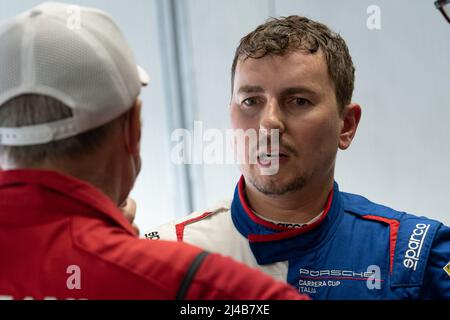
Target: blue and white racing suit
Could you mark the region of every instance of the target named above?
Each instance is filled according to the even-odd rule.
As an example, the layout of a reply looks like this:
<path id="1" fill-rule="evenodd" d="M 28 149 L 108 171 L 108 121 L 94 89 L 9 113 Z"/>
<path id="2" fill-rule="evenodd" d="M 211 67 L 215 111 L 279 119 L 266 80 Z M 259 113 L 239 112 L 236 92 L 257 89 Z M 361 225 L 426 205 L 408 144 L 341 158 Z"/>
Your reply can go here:
<path id="1" fill-rule="evenodd" d="M 221 205 L 206 212 L 196 213 L 155 229 L 146 234 L 146 238 L 183 241 L 199 246 L 206 250 L 223 254 L 262 270 L 275 278 L 284 280 L 297 288 L 299 292 L 308 294 L 314 299 L 450 299 L 450 229 L 437 221 L 397 211 L 371 202 L 362 196 L 340 192 L 336 182 L 330 194 L 323 214 L 317 221 L 304 227 L 295 229 L 280 226 L 262 219 L 252 212 L 245 197 L 245 183 L 242 178 L 236 189 L 233 201 Z"/>

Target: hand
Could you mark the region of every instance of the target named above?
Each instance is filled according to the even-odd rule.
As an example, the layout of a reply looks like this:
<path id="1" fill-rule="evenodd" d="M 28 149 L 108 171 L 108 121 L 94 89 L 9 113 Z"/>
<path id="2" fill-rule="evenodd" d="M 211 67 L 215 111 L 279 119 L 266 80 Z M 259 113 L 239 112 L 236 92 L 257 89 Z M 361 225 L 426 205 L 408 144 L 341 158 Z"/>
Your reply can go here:
<path id="1" fill-rule="evenodd" d="M 136 203 L 133 199 L 129 198 L 118 208 L 122 211 L 122 212 L 128 221 L 129 221 L 137 235 L 139 236 L 140 232 L 138 227 L 134 222 L 136 214 L 137 208 Z"/>

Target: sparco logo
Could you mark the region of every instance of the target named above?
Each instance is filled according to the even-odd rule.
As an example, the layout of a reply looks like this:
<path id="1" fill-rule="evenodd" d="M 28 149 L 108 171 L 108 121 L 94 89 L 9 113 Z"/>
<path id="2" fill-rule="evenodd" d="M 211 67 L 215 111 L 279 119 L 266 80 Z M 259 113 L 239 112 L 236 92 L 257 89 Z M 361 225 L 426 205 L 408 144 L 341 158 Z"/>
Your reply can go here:
<path id="1" fill-rule="evenodd" d="M 430 226 L 429 224 L 417 224 L 410 237 L 408 244 L 408 249 L 405 254 L 405 258 L 403 262 L 405 267 L 411 269 L 416 270 L 417 264 L 420 259 L 420 255 L 423 243 L 427 233 Z"/>

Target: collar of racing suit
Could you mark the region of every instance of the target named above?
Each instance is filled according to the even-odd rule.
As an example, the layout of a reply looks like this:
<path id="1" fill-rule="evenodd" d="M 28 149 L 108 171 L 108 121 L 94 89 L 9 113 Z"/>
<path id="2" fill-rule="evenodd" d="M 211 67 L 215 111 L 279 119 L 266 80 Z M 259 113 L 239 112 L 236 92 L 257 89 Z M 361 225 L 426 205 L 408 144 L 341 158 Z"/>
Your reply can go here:
<path id="1" fill-rule="evenodd" d="M 62 215 L 81 214 L 99 216 L 110 221 L 119 226 L 130 234 L 136 235 L 131 225 L 111 199 L 99 190 L 88 183 L 55 171 L 39 170 L 0 170 L 0 203 L 4 206 L 11 206 L 21 214 L 7 215 L 0 215 L 0 224 L 11 225 L 31 225 L 39 223 L 43 224 L 48 220 L 53 220 L 55 216 Z"/>
<path id="2" fill-rule="evenodd" d="M 263 219 L 254 214 L 250 208 L 245 195 L 245 182 L 242 176 L 236 188 L 231 208 L 231 214 L 234 225 L 243 236 L 249 240 L 250 247 L 259 265 L 269 264 L 298 258 L 300 254 L 313 250 L 327 242 L 333 235 L 342 217 L 341 212 L 342 205 L 338 185 L 336 182 L 328 197 L 322 216 L 318 220 L 313 223 L 300 228 L 295 229 L 279 226 Z"/>

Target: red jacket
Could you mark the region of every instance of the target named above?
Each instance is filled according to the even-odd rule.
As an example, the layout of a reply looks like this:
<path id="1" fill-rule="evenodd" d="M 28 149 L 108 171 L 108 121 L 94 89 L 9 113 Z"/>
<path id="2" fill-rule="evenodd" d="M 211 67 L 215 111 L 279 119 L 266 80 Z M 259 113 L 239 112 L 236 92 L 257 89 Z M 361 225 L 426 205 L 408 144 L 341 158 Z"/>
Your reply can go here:
<path id="1" fill-rule="evenodd" d="M 0 297 L 5 298 L 22 299 L 29 297 L 36 299 L 52 298 L 63 299 L 173 299 L 177 298 L 198 299 L 302 299 L 295 290 L 257 271 L 215 254 L 203 255 L 201 249 L 186 244 L 138 239 L 129 223 L 109 198 L 88 184 L 55 172 L 54 171 L 0 171 Z"/>

